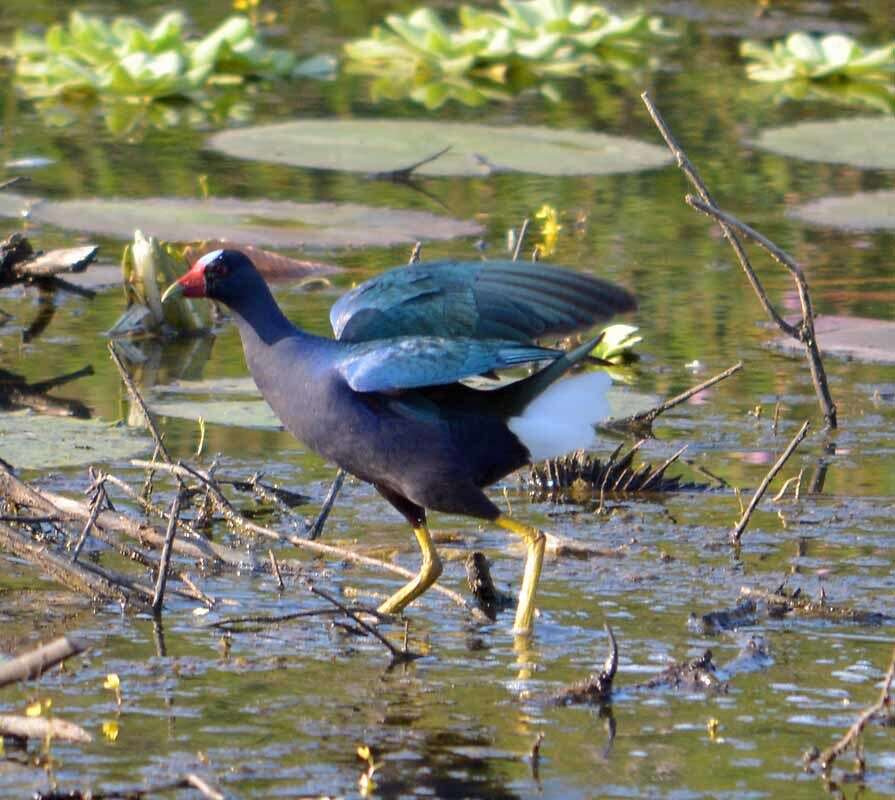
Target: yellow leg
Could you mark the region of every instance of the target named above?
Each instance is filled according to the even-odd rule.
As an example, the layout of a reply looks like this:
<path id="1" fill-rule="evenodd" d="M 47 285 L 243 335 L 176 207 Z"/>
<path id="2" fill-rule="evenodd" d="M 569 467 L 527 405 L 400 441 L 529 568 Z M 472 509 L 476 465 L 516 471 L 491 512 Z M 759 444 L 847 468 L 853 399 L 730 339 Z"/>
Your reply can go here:
<path id="1" fill-rule="evenodd" d="M 527 554 L 523 579 L 519 597 L 514 625 L 514 633 L 525 636 L 531 632 L 535 608 L 535 596 L 541 572 L 546 541 L 546 535 L 541 531 L 519 522 L 505 515 L 500 515 L 495 521 L 499 526 L 522 537 L 527 547 Z"/>
<path id="2" fill-rule="evenodd" d="M 393 614 L 398 613 L 428 589 L 442 573 L 442 562 L 437 552 L 427 527 L 425 525 L 413 529 L 422 553 L 422 563 L 418 575 L 378 607 L 378 613 Z"/>

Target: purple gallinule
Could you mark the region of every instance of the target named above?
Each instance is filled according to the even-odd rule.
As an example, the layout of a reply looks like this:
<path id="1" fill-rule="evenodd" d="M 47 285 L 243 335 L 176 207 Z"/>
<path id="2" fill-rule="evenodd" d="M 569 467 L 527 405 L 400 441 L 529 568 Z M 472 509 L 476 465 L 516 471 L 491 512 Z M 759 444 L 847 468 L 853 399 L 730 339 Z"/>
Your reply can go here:
<path id="1" fill-rule="evenodd" d="M 377 489 L 411 524 L 423 556 L 419 575 L 379 606 L 382 613 L 398 613 L 429 588 L 443 571 L 427 525 L 427 509 L 489 520 L 523 538 L 528 550 L 515 621 L 516 633 L 530 632 L 545 545 L 544 533 L 501 513 L 482 489 L 530 462 L 589 447 L 595 437 L 594 424 L 609 414 L 605 396 L 610 380 L 604 373 L 590 372 L 557 380 L 591 351 L 595 339 L 567 352 L 536 345 L 534 338 L 586 329 L 616 313 L 635 309 L 635 300 L 627 291 L 599 279 L 544 264 L 500 261 L 422 263 L 390 270 L 354 288 L 338 300 L 329 314 L 336 341 L 298 330 L 281 312 L 263 278 L 246 255 L 231 249 L 208 253 L 164 293 L 216 299 L 231 309 L 238 327 L 248 367 L 261 393 L 290 432 L 316 452 Z M 492 390 L 474 389 L 462 380 L 521 364 L 542 364 L 534 374 Z"/>

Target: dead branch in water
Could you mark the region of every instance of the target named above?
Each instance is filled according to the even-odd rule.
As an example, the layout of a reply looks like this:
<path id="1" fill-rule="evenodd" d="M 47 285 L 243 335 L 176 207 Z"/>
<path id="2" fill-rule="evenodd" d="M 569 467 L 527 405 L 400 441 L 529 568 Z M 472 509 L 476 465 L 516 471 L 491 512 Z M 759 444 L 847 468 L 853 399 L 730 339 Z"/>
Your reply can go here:
<path id="1" fill-rule="evenodd" d="M 838 622 L 848 622 L 864 625 L 881 625 L 891 620 L 891 616 L 882 613 L 833 604 L 828 602 L 824 593 L 817 601 L 802 595 L 800 588 L 788 593 L 782 586 L 771 592 L 762 589 L 744 586 L 739 590 L 742 598 L 763 603 L 767 608 L 767 615 L 772 618 L 780 618 L 790 613 L 807 618 L 832 620 Z"/>
<path id="2" fill-rule="evenodd" d="M 53 250 L 46 253 L 35 251 L 28 239 L 20 233 L 13 233 L 0 243 L 0 288 L 19 283 L 35 283 L 48 289 L 57 288 L 73 289 L 77 293 L 83 293 L 90 297 L 94 296 L 94 292 L 73 285 L 59 278 L 59 274 L 68 272 L 73 273 L 83 272 L 95 259 L 100 247 L 93 245 Z M 0 190 L 9 184 L 0 185 Z"/>
<path id="3" fill-rule="evenodd" d="M 48 643 L 0 664 L 0 688 L 15 682 L 35 679 L 52 667 L 79 653 L 83 652 L 86 648 L 86 644 L 67 636 L 62 636 Z"/>
<path id="4" fill-rule="evenodd" d="M 828 774 L 835 760 L 850 748 L 854 747 L 858 777 L 863 777 L 866 765 L 861 740 L 861 735 L 868 724 L 884 712 L 888 719 L 892 719 L 893 709 L 893 698 L 891 692 L 892 683 L 895 678 L 895 650 L 893 652 L 879 697 L 875 703 L 864 709 L 846 733 L 835 743 L 821 753 L 815 746 L 804 755 L 806 766 L 819 762 L 823 773 Z"/>
<path id="5" fill-rule="evenodd" d="M 128 787 L 107 791 L 97 790 L 51 791 L 46 793 L 38 792 L 32 796 L 33 800 L 141 800 L 157 795 L 166 795 L 180 789 L 193 789 L 206 800 L 225 800 L 225 795 L 213 787 L 204 779 L 193 773 L 188 773 L 179 779 L 163 783 Z"/>
<path id="6" fill-rule="evenodd" d="M 742 535 L 754 511 L 771 482 L 806 435 L 809 425 L 807 419 L 762 481 L 741 518 L 730 533 L 731 544 L 738 545 Z"/>
<path id="7" fill-rule="evenodd" d="M 641 98 L 680 168 L 697 191 L 700 199 L 687 194 L 686 201 L 690 206 L 715 219 L 734 251 L 760 303 L 769 317 L 784 334 L 801 342 L 804 346 L 819 404 L 828 428 L 835 429 L 837 425 L 837 410 L 830 393 L 826 376 L 814 331 L 814 313 L 807 284 L 802 269 L 791 257 L 767 239 L 731 215 L 720 210 L 717 206 L 697 171 L 677 142 L 647 92 L 643 92 Z M 734 229 L 740 231 L 761 246 L 779 263 L 789 271 L 795 283 L 801 304 L 802 318 L 797 326 L 787 322 L 771 303 Z"/>
<path id="8" fill-rule="evenodd" d="M 0 737 L 9 736 L 21 739 L 36 739 L 40 740 L 55 739 L 80 743 L 89 743 L 93 741 L 92 735 L 78 725 L 53 717 L 31 717 L 15 715 L 0 715 Z"/>
<path id="9" fill-rule="evenodd" d="M 576 705 L 580 704 L 595 705 L 607 704 L 611 699 L 614 678 L 618 667 L 618 646 L 611 627 L 605 622 L 604 627 L 608 637 L 609 651 L 601 671 L 593 674 L 583 681 L 566 688 L 554 695 L 552 700 L 555 705 Z"/>

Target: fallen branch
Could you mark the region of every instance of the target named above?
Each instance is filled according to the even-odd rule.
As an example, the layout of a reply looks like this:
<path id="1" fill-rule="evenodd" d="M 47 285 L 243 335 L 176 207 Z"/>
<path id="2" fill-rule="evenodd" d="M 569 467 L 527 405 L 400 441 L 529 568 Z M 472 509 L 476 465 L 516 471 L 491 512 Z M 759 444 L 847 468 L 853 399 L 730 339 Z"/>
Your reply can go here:
<path id="1" fill-rule="evenodd" d="M 166 795 L 179 789 L 194 789 L 206 800 L 225 800 L 225 795 L 208 784 L 206 780 L 193 773 L 189 773 L 180 779 L 163 783 L 140 786 L 128 787 L 109 791 L 91 790 L 83 792 L 79 790 L 69 791 L 62 791 L 52 790 L 46 793 L 38 792 L 33 795 L 33 800 L 139 800 L 157 795 Z"/>
<path id="2" fill-rule="evenodd" d="M 715 218 L 736 255 L 761 305 L 771 319 L 784 334 L 804 344 L 818 401 L 827 426 L 832 429 L 837 428 L 837 410 L 830 393 L 814 330 L 814 314 L 807 284 L 803 272 L 797 263 L 782 250 L 752 229 L 718 208 L 698 173 L 672 135 L 667 125 L 654 105 L 647 92 L 643 92 L 641 97 L 649 113 L 681 169 L 697 191 L 701 200 L 688 194 L 685 201 L 692 207 Z M 759 244 L 790 272 L 796 285 L 802 311 L 802 318 L 798 326 L 787 322 L 771 303 L 734 229 L 739 230 Z"/>
<path id="3" fill-rule="evenodd" d="M 47 548 L 32 541 L 31 537 L 23 534 L 5 524 L 0 523 L 0 547 L 35 565 L 51 577 L 70 589 L 104 601 L 114 601 L 124 604 L 131 600 L 138 600 L 124 587 L 109 580 L 106 575 L 99 574 L 94 566 L 89 569 L 79 563 L 72 562 Z"/>
<path id="4" fill-rule="evenodd" d="M 823 594 L 818 601 L 802 595 L 800 589 L 787 593 L 782 586 L 772 592 L 757 588 L 743 586 L 740 590 L 741 596 L 751 602 L 757 601 L 766 605 L 768 617 L 779 618 L 791 613 L 808 618 L 831 620 L 838 622 L 848 622 L 863 625 L 881 625 L 893 620 L 891 616 L 883 613 L 830 604 Z"/>
<path id="5" fill-rule="evenodd" d="M 88 504 L 61 495 L 31 487 L 18 479 L 8 467 L 0 463 L 0 496 L 19 506 L 26 507 L 63 521 L 85 523 L 90 517 L 92 512 Z M 189 540 L 179 538 L 174 541 L 174 550 L 182 555 L 201 560 L 218 561 L 237 567 L 244 567 L 253 563 L 252 559 L 243 551 L 198 538 Z M 164 535 L 151 526 L 137 521 L 120 512 L 108 510 L 100 511 L 96 518 L 94 530 L 101 529 L 117 531 L 160 550 L 164 543 Z"/>
<path id="6" fill-rule="evenodd" d="M 845 734 L 835 743 L 822 752 L 815 747 L 808 751 L 804 758 L 807 766 L 818 761 L 823 772 L 828 773 L 836 759 L 851 747 L 855 748 L 858 777 L 862 777 L 865 770 L 866 764 L 860 739 L 865 728 L 873 719 L 884 712 L 891 718 L 893 699 L 891 693 L 892 682 L 895 677 L 895 650 L 893 652 L 879 697 L 876 702 L 863 711 Z"/>
<path id="7" fill-rule="evenodd" d="M 42 675 L 45 671 L 71 657 L 84 651 L 87 645 L 65 635 L 35 649 L 0 664 L 0 687 L 21 681 L 32 680 Z"/>
<path id="8" fill-rule="evenodd" d="M 56 718 L 32 717 L 13 715 L 0 715 L 0 738 L 5 735 L 22 739 L 37 739 L 41 740 L 54 739 L 82 743 L 89 743 L 93 741 L 92 735 L 78 725 Z"/>
<path id="9" fill-rule="evenodd" d="M 308 551 L 317 555 L 323 555 L 389 572 L 411 579 L 415 577 L 416 573 L 385 561 L 356 553 L 348 549 L 302 538 L 292 534 L 285 534 L 250 521 L 233 508 L 232 504 L 225 498 L 213 480 L 198 470 L 187 467 L 183 464 L 154 464 L 155 468 L 161 471 L 190 476 L 198 479 L 208 487 L 211 499 L 216 508 L 235 529 L 243 534 L 258 536 L 275 541 L 281 544 L 287 543 L 301 550 Z M 435 583 L 431 589 L 451 599 L 454 603 L 476 615 L 481 615 L 481 619 L 487 619 L 478 609 L 470 606 L 462 596 L 447 588 Z M 132 460 L 130 464 L 140 467 L 150 466 L 151 462 Z"/>
<path id="10" fill-rule="evenodd" d="M 806 420 L 776 462 L 771 468 L 757 489 L 741 518 L 731 532 L 729 537 L 732 544 L 738 545 L 742 535 L 754 511 L 771 482 L 806 435 L 810 422 Z"/>

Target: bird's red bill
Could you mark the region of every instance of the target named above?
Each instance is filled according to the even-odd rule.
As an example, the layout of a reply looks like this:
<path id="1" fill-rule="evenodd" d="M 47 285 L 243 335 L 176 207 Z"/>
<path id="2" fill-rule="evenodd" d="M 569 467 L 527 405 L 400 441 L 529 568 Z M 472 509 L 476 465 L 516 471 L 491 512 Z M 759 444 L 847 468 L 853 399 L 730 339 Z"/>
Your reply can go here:
<path id="1" fill-rule="evenodd" d="M 177 282 L 182 288 L 184 297 L 206 297 L 205 265 L 200 258 L 191 268 L 186 274 L 179 278 Z"/>

